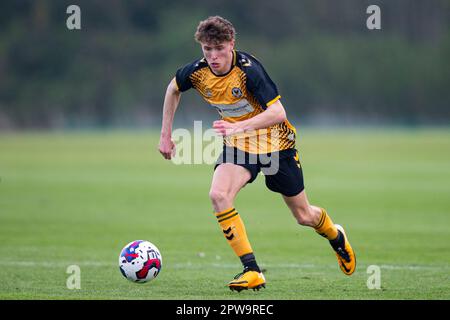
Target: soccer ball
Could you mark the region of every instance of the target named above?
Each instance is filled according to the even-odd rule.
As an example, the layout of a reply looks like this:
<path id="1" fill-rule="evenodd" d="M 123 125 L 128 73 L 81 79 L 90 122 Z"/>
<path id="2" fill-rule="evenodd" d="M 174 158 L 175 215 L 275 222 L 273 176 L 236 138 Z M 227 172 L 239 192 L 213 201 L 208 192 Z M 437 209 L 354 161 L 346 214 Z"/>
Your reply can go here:
<path id="1" fill-rule="evenodd" d="M 162 257 L 157 247 L 148 241 L 140 240 L 136 240 L 126 245 L 122 250 L 119 257 L 119 267 L 121 272 L 124 277 L 131 281 L 141 283 L 147 282 L 154 279 L 160 272 L 162 264 Z"/>

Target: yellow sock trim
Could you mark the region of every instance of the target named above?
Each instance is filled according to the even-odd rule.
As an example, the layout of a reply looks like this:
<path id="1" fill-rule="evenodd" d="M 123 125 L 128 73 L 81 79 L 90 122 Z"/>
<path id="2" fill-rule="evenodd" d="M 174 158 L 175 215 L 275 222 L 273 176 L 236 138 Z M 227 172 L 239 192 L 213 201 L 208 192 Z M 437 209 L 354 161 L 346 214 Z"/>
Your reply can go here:
<path id="1" fill-rule="evenodd" d="M 333 222 L 326 212 L 325 209 L 321 208 L 322 212 L 319 222 L 315 228 L 316 232 L 318 233 L 329 240 L 333 240 L 337 238 L 338 234 L 338 231 Z"/>
<path id="2" fill-rule="evenodd" d="M 235 208 L 229 208 L 225 210 L 220 212 L 215 213 L 216 217 L 219 217 L 225 214 L 227 214 L 235 210 Z"/>
<path id="3" fill-rule="evenodd" d="M 230 208 L 232 209 L 229 209 L 219 213 L 216 213 L 216 218 L 217 218 L 219 223 L 226 220 L 231 218 L 238 214 L 236 210 L 234 208 Z"/>
<path id="4" fill-rule="evenodd" d="M 253 252 L 247 236 L 244 224 L 240 216 L 234 208 L 230 208 L 221 212 L 215 213 L 216 217 L 226 239 L 238 257 Z"/>

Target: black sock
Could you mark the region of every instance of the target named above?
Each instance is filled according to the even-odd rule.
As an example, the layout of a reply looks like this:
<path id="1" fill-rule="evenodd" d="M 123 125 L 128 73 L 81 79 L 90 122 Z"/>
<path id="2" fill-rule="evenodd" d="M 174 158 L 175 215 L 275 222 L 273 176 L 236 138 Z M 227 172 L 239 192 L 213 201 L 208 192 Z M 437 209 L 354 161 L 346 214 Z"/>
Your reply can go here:
<path id="1" fill-rule="evenodd" d="M 254 271 L 261 272 L 259 267 L 256 262 L 256 259 L 253 253 L 248 253 L 250 254 L 246 254 L 240 257 L 240 259 L 245 269 L 251 270 Z"/>
<path id="2" fill-rule="evenodd" d="M 334 250 L 338 250 L 339 246 L 341 248 L 345 248 L 345 240 L 344 236 L 340 230 L 338 230 L 338 234 L 337 238 L 333 240 L 329 240 L 330 243 Z"/>

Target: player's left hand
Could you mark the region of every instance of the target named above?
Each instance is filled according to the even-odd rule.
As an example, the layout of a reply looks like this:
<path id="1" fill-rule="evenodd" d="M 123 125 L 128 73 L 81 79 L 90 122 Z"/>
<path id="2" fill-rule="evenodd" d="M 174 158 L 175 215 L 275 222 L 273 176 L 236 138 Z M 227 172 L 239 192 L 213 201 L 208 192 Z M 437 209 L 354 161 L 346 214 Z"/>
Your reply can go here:
<path id="1" fill-rule="evenodd" d="M 228 122 L 223 120 L 213 121 L 213 128 L 216 132 L 217 133 L 223 136 L 227 136 L 239 133 L 244 132 L 244 129 L 239 122 L 233 123 Z"/>

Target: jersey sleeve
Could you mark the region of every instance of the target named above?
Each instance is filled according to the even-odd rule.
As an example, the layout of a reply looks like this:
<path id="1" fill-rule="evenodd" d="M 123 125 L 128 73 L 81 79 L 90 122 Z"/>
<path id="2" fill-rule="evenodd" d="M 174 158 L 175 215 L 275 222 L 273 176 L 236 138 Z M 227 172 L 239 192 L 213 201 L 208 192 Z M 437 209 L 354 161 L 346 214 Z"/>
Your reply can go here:
<path id="1" fill-rule="evenodd" d="M 193 87 L 190 77 L 193 72 L 199 67 L 200 61 L 196 61 L 182 67 L 177 70 L 176 75 L 176 83 L 179 91 L 182 92 L 186 91 Z"/>
<path id="2" fill-rule="evenodd" d="M 178 69 L 176 73 L 176 83 L 179 91 L 182 92 L 186 91 L 191 88 L 192 88 L 192 84 L 190 78 L 192 71 L 190 67 L 190 65 L 187 65 L 183 67 Z"/>
<path id="3" fill-rule="evenodd" d="M 246 85 L 249 92 L 254 95 L 260 104 L 264 109 L 266 108 L 275 102 L 281 97 L 275 84 L 271 79 L 260 62 L 253 57 L 250 57 L 248 61 L 246 69 L 247 81 Z"/>

